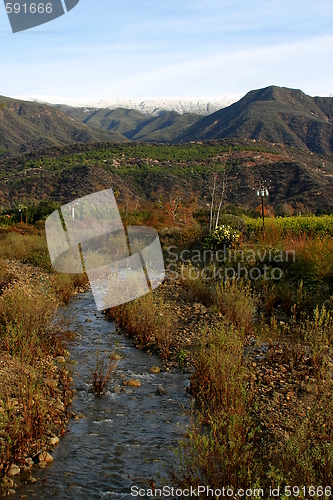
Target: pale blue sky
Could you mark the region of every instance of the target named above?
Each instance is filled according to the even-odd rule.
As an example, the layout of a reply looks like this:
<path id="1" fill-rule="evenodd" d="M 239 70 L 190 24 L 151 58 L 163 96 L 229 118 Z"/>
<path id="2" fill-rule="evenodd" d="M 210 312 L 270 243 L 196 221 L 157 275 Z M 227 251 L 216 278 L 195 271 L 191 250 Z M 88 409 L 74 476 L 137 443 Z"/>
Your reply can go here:
<path id="1" fill-rule="evenodd" d="M 0 95 L 54 95 L 85 98 L 219 96 L 242 93 L 271 84 L 299 88 L 311 95 L 333 95 L 333 0 L 291 0 L 204 0 L 80 0 L 78 6 L 62 17 L 38 28 L 12 35 L 4 6 L 0 2 Z"/>

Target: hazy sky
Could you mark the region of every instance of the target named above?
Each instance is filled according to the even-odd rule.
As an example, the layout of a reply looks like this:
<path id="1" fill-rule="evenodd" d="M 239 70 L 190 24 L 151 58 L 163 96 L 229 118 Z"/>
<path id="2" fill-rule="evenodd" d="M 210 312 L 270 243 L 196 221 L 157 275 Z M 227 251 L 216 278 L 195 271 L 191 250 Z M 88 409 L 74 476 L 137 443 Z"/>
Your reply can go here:
<path id="1" fill-rule="evenodd" d="M 12 34 L 4 5 L 0 2 L 0 95 L 55 95 L 71 97 L 103 98 L 120 97 L 156 97 L 219 96 L 242 93 L 272 84 L 301 89 L 311 95 L 333 95 L 333 0 L 205 0 L 80 0 L 79 4 L 70 12 L 60 18 L 40 27 L 22 33 Z"/>

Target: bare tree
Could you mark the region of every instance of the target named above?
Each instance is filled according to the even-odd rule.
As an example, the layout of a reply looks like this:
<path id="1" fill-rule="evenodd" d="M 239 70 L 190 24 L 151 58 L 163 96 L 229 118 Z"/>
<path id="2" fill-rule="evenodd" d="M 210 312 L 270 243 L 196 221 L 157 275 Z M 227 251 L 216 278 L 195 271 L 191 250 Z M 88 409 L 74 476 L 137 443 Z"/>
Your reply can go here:
<path id="1" fill-rule="evenodd" d="M 210 223 L 209 227 L 210 233 L 218 227 L 219 220 L 222 206 L 224 200 L 227 182 L 227 172 L 226 168 L 223 169 L 222 180 L 217 172 L 213 172 L 213 180 L 211 188 L 211 193 L 210 216 Z"/>
<path id="2" fill-rule="evenodd" d="M 173 189 L 170 194 L 169 199 L 165 206 L 167 212 L 171 217 L 174 221 L 176 221 L 179 215 L 181 209 L 182 201 L 183 201 L 181 196 L 177 190 L 176 193 L 174 189 Z"/>
<path id="3" fill-rule="evenodd" d="M 214 208 L 215 196 L 216 186 L 217 178 L 217 174 L 215 171 L 213 174 L 213 182 L 211 198 L 210 213 L 210 234 L 212 231 L 212 229 L 214 217 L 214 213 L 215 207 Z"/>
<path id="4" fill-rule="evenodd" d="M 226 185 L 227 181 L 227 172 L 228 171 L 224 170 L 222 182 L 221 192 L 220 197 L 220 201 L 215 221 L 215 230 L 218 226 L 221 208 L 224 200 Z"/>

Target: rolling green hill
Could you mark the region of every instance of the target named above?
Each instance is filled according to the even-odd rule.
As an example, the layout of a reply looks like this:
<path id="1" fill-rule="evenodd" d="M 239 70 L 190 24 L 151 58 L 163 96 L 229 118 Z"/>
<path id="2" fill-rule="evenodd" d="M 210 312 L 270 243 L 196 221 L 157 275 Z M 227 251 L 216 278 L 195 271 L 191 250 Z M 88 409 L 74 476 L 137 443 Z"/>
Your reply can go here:
<path id="1" fill-rule="evenodd" d="M 227 107 L 199 120 L 186 131 L 175 139 L 180 142 L 187 142 L 195 140 L 204 140 L 234 138 L 241 138 L 266 140 L 272 143 L 279 143 L 296 148 L 308 150 L 320 154 L 328 154 L 333 152 L 333 97 L 311 97 L 298 90 L 272 86 L 266 88 L 252 91 L 239 101 Z"/>
<path id="2" fill-rule="evenodd" d="M 29 151 L 41 149 L 50 146 L 58 146 L 66 144 L 72 144 L 76 142 L 99 142 L 103 141 L 112 142 L 122 142 L 128 140 L 119 133 L 94 129 L 71 117 L 62 111 L 52 106 L 41 104 L 16 100 L 0 96 L 0 154 L 6 151 Z"/>
<path id="3" fill-rule="evenodd" d="M 131 140 L 146 142 L 153 142 L 170 143 L 174 142 L 179 135 L 183 133 L 192 125 L 200 119 L 199 115 L 189 113 L 181 115 L 174 111 L 167 111 L 157 116 L 141 113 L 135 110 L 119 108 L 114 110 L 102 109 L 75 108 L 59 104 L 58 108 L 64 111 L 74 118 L 89 126 L 119 133 Z"/>
<path id="4" fill-rule="evenodd" d="M 148 204 L 153 207 L 166 202 L 178 193 L 183 200 L 196 199 L 197 209 L 206 210 L 211 198 L 212 172 L 219 172 L 226 167 L 229 171 L 224 203 L 254 210 L 260 205 L 255 189 L 262 178 L 271 179 L 270 197 L 264 202 L 273 206 L 276 213 L 292 207 L 296 212 L 333 211 L 333 156 L 320 156 L 304 151 L 262 141 L 228 140 L 178 145 L 153 144 L 129 142 L 124 144 L 76 144 L 58 148 L 50 147 L 41 152 L 34 152 L 0 158 L 0 208 L 14 207 L 23 201 L 35 203 L 44 200 L 65 203 L 82 196 L 112 187 L 119 191 L 118 201 L 124 210 L 136 207 L 142 209 Z"/>
<path id="5" fill-rule="evenodd" d="M 119 108 L 114 110 L 104 109 L 95 109 L 79 108 L 63 105 L 58 105 L 57 108 L 62 110 L 74 118 L 89 126 L 105 130 L 110 130 L 124 135 L 130 131 L 136 130 L 143 123 L 151 121 L 154 117 L 151 115 L 146 115 L 135 110 Z"/>

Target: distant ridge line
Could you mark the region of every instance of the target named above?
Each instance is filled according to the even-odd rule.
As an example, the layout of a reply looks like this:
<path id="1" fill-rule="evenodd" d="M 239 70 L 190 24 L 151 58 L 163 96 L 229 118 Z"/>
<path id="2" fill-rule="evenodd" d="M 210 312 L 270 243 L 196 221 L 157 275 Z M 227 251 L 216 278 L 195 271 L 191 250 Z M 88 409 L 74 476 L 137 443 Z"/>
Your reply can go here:
<path id="1" fill-rule="evenodd" d="M 191 113 L 205 116 L 211 114 L 236 102 L 242 98 L 244 94 L 236 94 L 232 95 L 220 96 L 214 98 L 204 97 L 185 97 L 163 98 L 122 98 L 100 99 L 69 98 L 57 96 L 46 96 L 40 95 L 30 96 L 20 95 L 11 97 L 16 99 L 44 104 L 59 105 L 63 105 L 77 108 L 98 109 L 108 109 L 112 110 L 120 108 L 129 109 L 133 109 L 142 113 L 157 116 L 161 115 L 164 111 L 175 111 L 180 114 Z"/>

